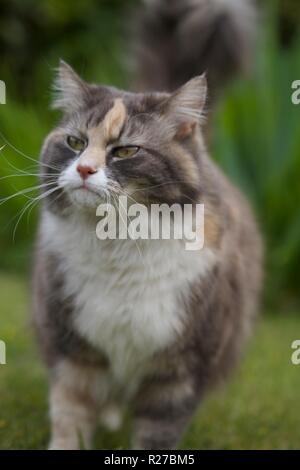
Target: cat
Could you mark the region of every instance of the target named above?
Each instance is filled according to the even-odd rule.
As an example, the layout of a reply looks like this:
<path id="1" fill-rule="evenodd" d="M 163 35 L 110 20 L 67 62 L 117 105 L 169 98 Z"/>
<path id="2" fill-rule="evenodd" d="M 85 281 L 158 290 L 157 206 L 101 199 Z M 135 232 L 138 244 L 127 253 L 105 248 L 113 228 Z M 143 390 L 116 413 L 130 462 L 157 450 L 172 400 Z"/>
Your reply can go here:
<path id="1" fill-rule="evenodd" d="M 262 242 L 252 212 L 246 200 L 209 157 L 203 135 L 203 117 L 207 96 L 207 80 L 203 74 L 190 78 L 174 90 L 129 92 L 108 86 L 88 84 L 65 62 L 61 62 L 55 84 L 56 94 L 53 106 L 63 111 L 63 119 L 46 139 L 41 152 L 40 177 L 45 186 L 37 240 L 33 285 L 34 323 L 42 355 L 49 372 L 51 435 L 49 449 L 70 449 L 89 448 L 100 416 L 112 429 L 120 425 L 122 407 L 127 407 L 132 417 L 131 447 L 135 449 L 172 449 L 177 447 L 184 432 L 209 389 L 227 376 L 237 362 L 256 316 L 262 281 Z M 205 206 L 204 247 L 197 251 L 186 251 L 183 240 L 150 240 L 115 239 L 99 240 L 96 235 L 96 210 L 99 203 L 118 200 L 121 195 L 148 208 L 155 203 L 187 205 L 201 203 Z M 235 1 L 209 1 L 210 5 L 226 8 L 226 15 L 219 17 L 214 9 L 215 34 L 224 32 L 220 19 L 231 13 L 235 19 Z M 143 15 L 154 17 L 167 2 L 149 1 Z M 197 7 L 204 15 L 204 0 L 182 2 L 186 8 Z M 222 76 L 222 64 L 218 61 L 210 69 Z M 179 8 L 176 27 L 180 26 L 185 17 Z M 220 41 L 220 54 L 227 51 L 225 42 Z M 208 70 L 208 83 L 212 90 L 215 85 Z M 163 15 L 156 23 L 163 27 L 166 11 Z M 141 20 L 150 27 L 148 40 L 154 24 Z M 193 73 L 192 67 L 186 67 L 187 74 Z M 200 73 L 201 64 L 195 64 Z"/>

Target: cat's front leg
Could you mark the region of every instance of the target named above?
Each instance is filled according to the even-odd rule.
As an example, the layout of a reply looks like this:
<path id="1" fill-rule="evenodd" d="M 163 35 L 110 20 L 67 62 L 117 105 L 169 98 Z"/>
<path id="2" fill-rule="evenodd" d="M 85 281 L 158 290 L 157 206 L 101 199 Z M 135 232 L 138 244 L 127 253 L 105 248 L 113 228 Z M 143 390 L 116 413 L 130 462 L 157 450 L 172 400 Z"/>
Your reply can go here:
<path id="1" fill-rule="evenodd" d="M 172 379 L 160 380 L 157 378 L 152 382 L 147 382 L 135 398 L 133 407 L 134 413 L 134 419 L 132 449 L 159 450 L 175 449 L 198 405 L 199 399 L 191 381 L 187 379 L 179 380 Z"/>
<path id="2" fill-rule="evenodd" d="M 52 372 L 50 391 L 50 408 L 51 430 L 52 434 L 49 449 L 54 450 L 70 450 L 87 449 L 91 448 L 94 430 L 97 423 L 98 414 L 100 405 L 105 401 L 108 391 L 108 383 L 105 372 L 98 368 L 84 365 L 80 365 L 69 360 L 63 360 L 58 363 Z"/>

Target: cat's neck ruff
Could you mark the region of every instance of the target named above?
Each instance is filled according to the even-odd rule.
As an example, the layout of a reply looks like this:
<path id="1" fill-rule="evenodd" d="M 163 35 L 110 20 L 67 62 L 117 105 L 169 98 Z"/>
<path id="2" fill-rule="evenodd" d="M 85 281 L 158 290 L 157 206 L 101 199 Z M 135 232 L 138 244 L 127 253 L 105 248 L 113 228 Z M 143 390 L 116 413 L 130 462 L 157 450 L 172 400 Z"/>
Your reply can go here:
<path id="1" fill-rule="evenodd" d="M 192 283 L 207 275 L 215 264 L 216 257 L 213 251 L 207 248 L 196 253 L 184 250 L 183 240 L 98 240 L 92 225 L 84 225 L 81 218 L 67 219 L 45 211 L 43 215 L 41 230 L 42 242 L 47 250 L 56 254 L 64 279 L 64 293 L 67 298 L 72 298 L 74 303 L 74 325 L 77 331 L 92 344 L 103 351 L 109 357 L 115 376 L 122 381 L 131 374 L 135 374 L 139 364 L 143 370 L 145 360 L 156 352 L 165 348 L 172 344 L 183 330 L 185 324 L 184 311 L 181 303 L 191 295 Z"/>

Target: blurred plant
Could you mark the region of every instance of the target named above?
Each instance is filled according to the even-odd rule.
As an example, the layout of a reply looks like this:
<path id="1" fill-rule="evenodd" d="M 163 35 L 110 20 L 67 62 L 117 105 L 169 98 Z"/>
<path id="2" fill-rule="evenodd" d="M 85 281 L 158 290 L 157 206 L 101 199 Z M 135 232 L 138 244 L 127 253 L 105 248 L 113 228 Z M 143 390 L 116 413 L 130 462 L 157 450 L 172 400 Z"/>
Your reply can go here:
<path id="1" fill-rule="evenodd" d="M 300 251 L 300 217 L 299 213 L 300 195 L 300 106 L 293 105 L 291 101 L 291 84 L 300 75 L 300 35 L 289 49 L 282 51 L 278 45 L 277 23 L 278 17 L 274 13 L 269 15 L 268 27 L 261 42 L 256 75 L 252 82 L 244 82 L 234 87 L 219 111 L 216 122 L 215 156 L 228 174 L 247 192 L 255 207 L 257 215 L 265 236 L 266 245 L 267 297 L 270 302 L 276 302 L 284 296 L 285 300 L 296 299 L 299 303 Z"/>
<path id="2" fill-rule="evenodd" d="M 49 84 L 49 78 L 60 57 L 70 62 L 74 66 L 79 68 L 79 72 L 89 72 L 94 79 L 105 82 L 113 73 L 116 82 L 120 84 L 118 77 L 120 58 L 119 48 L 122 43 L 122 25 L 126 23 L 123 9 L 131 1 L 111 0 L 79 0 L 75 2 L 56 0 L 2 0 L 0 4 L 0 55 L 1 59 L 0 72 L 1 78 L 14 84 L 13 92 L 18 99 L 29 100 L 36 99 Z"/>
<path id="3" fill-rule="evenodd" d="M 279 20 L 280 31 L 281 39 L 284 45 L 290 45 L 299 30 L 300 6 L 299 0 L 279 0 L 279 5 L 278 3 L 280 13 Z"/>
<path id="4" fill-rule="evenodd" d="M 46 119 L 47 114 L 32 108 L 9 102 L 9 105 L 2 105 L 0 109 L 0 234 L 1 268 L 7 268 L 18 269 L 26 266 L 28 259 L 28 245 L 32 239 L 33 229 L 35 225 L 35 210 L 30 219 L 22 218 L 22 211 L 26 204 L 30 202 L 30 198 L 37 196 L 39 191 L 25 192 L 23 196 L 13 196 L 18 192 L 38 185 L 38 180 L 35 176 L 38 172 L 38 156 L 40 146 L 52 123 L 50 119 Z"/>

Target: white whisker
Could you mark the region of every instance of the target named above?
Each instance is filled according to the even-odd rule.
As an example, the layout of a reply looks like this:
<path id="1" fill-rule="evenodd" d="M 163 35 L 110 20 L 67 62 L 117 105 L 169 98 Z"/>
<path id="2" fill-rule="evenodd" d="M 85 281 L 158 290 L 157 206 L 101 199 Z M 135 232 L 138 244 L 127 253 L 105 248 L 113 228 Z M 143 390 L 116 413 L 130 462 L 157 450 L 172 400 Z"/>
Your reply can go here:
<path id="1" fill-rule="evenodd" d="M 0 178 L 0 180 L 9 179 L 7 178 L 23 177 L 27 177 L 25 176 L 32 177 L 40 177 L 41 175 L 42 174 L 34 173 L 25 173 L 19 174 L 20 173 L 16 174 L 6 175 Z M 44 174 L 41 176 L 46 177 L 50 177 L 57 176 L 52 173 L 53 174 L 48 173 L 50 174 Z"/>
<path id="2" fill-rule="evenodd" d="M 34 163 L 38 163 L 38 160 L 27 155 L 25 153 L 18 149 L 6 139 L 6 138 L 0 131 L 0 136 L 4 141 L 6 145 L 7 145 L 17 153 L 27 159 L 34 162 Z M 48 164 L 42 163 L 44 162 L 39 162 L 40 165 L 47 167 L 58 172 L 59 168 Z M 3 146 L 1 150 L 2 152 L 3 148 Z"/>
<path id="3" fill-rule="evenodd" d="M 27 203 L 23 208 L 15 226 L 13 232 L 13 240 L 14 242 L 15 238 L 16 231 L 21 220 L 23 216 L 30 207 L 31 209 L 40 201 L 56 191 L 57 190 L 61 188 L 57 187 L 54 187 L 56 188 L 52 188 L 39 196 L 33 200 Z"/>
<path id="4" fill-rule="evenodd" d="M 51 185 L 53 186 L 56 183 L 52 182 L 49 182 L 51 183 L 46 183 L 38 185 L 28 188 L 26 188 L 18 192 L 0 200 L 0 206 L 4 203 L 15 197 L 24 195 L 31 192 L 47 187 Z"/>
<path id="5" fill-rule="evenodd" d="M 133 238 L 130 239 L 134 242 L 138 252 L 141 260 L 145 268 L 146 268 L 146 266 L 144 260 L 143 255 L 139 246 L 138 245 L 138 241 Z M 119 215 L 121 218 L 125 226 L 127 226 L 126 222 L 122 216 L 121 211 L 119 211 Z M 122 204 L 120 198 L 118 201 L 123 210 L 124 208 L 124 206 Z M 127 219 L 128 221 L 128 216 L 126 213 Z"/>

